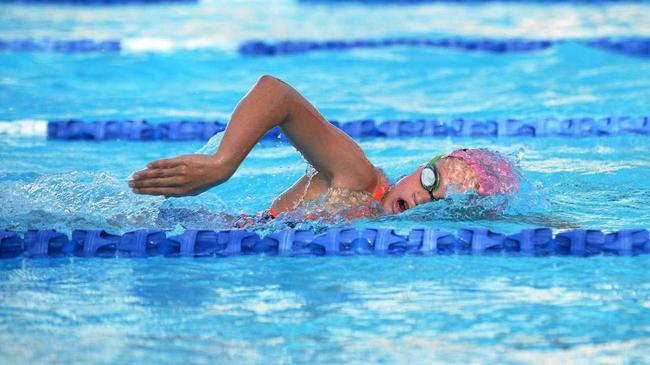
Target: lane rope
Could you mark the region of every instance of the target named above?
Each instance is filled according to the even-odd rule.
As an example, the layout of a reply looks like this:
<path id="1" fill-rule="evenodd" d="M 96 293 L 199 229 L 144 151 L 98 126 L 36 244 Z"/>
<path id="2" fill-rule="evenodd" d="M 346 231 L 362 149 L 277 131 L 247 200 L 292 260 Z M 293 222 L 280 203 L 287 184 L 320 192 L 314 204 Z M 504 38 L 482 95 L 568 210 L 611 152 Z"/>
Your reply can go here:
<path id="1" fill-rule="evenodd" d="M 562 43 L 573 42 L 600 49 L 638 57 L 650 58 L 650 37 L 633 37 L 617 38 L 607 37 L 591 39 L 503 39 L 443 37 L 430 39 L 418 38 L 397 38 L 354 40 L 331 40 L 323 41 L 301 40 L 289 40 L 274 42 L 269 42 L 258 40 L 253 40 L 242 43 L 239 48 L 240 54 L 247 56 L 275 56 L 306 53 L 320 51 L 345 51 L 357 49 L 367 49 L 393 47 L 400 46 L 405 47 L 442 48 L 473 52 L 485 52 L 493 54 L 522 53 L 545 50 Z"/>
<path id="2" fill-rule="evenodd" d="M 49 229 L 29 230 L 23 233 L 0 229 L 0 258 L 25 258 L 70 256 L 89 257 L 145 257 L 154 256 L 177 257 L 211 257 L 258 254 L 287 256 L 360 255 L 444 255 L 459 254 L 474 255 L 575 256 L 618 255 L 622 256 L 650 254 L 649 230 L 645 229 L 626 229 L 609 233 L 598 230 L 576 229 L 553 234 L 551 228 L 537 228 L 525 229 L 515 234 L 506 235 L 483 228 L 473 228 L 461 229 L 455 234 L 432 228 L 411 229 L 408 234 L 402 235 L 389 228 L 372 229 L 332 228 L 318 234 L 311 230 L 299 230 L 289 229 L 268 234 L 263 237 L 252 231 L 240 230 L 188 230 L 179 235 L 167 236 L 164 231 L 142 229 L 118 235 L 101 230 L 76 229 L 69 235 Z"/>
<path id="3" fill-rule="evenodd" d="M 503 54 L 526 53 L 545 50 L 562 43 L 572 42 L 613 52 L 644 58 L 650 58 L 650 37 L 626 37 L 622 38 L 610 37 L 586 39 L 517 39 L 464 38 L 455 37 L 426 38 L 394 38 L 350 40 L 289 40 L 273 42 L 254 40 L 243 42 L 238 49 L 240 54 L 244 56 L 276 56 L 306 53 L 320 51 L 347 51 L 357 49 L 370 49 L 392 47 L 410 47 L 450 49 L 469 52 L 483 52 L 493 54 Z M 66 53 L 117 53 L 129 49 L 129 42 L 116 39 L 99 40 L 85 39 L 62 40 L 46 38 L 26 38 L 24 39 L 0 39 L 0 52 L 43 52 Z"/>
<path id="4" fill-rule="evenodd" d="M 312 4 L 330 4 L 334 5 L 339 4 L 353 4 L 376 5 L 417 5 L 429 3 L 452 3 L 469 4 L 492 3 L 534 3 L 551 4 L 560 3 L 564 4 L 577 3 L 583 4 L 618 3 L 642 3 L 647 0 L 297 0 L 301 3 Z"/>
<path id="5" fill-rule="evenodd" d="M 0 39 L 0 52 L 44 52 L 67 53 L 89 53 L 93 52 L 113 53 L 120 52 L 122 48 L 121 40 L 97 40 L 89 39 L 61 40 L 44 38 L 38 39 Z"/>
<path id="6" fill-rule="evenodd" d="M 72 5 L 88 5 L 92 6 L 105 5 L 120 5 L 133 4 L 144 5 L 168 3 L 198 3 L 198 0 L 0 0 L 0 3 L 11 4 L 41 4 Z"/>
<path id="7" fill-rule="evenodd" d="M 329 121 L 353 138 L 443 137 L 530 137 L 563 136 L 567 137 L 628 135 L 633 134 L 650 135 L 650 116 L 633 117 L 629 116 L 608 116 L 604 117 L 543 118 L 526 120 L 509 118 L 478 120 L 458 118 L 447 121 L 432 119 L 376 121 L 372 119 L 357 120 L 345 122 Z M 113 120 L 88 122 L 76 120 L 49 121 L 43 129 L 44 122 L 27 122 L 12 127 L 13 121 L 0 126 L 0 135 L 5 130 L 17 134 L 24 130 L 27 134 L 46 133 L 49 140 L 86 140 L 175 141 L 208 140 L 217 133 L 225 130 L 227 124 L 217 121 L 176 121 L 160 123 L 150 123 L 145 120 L 137 121 L 117 121 Z M 264 140 L 286 140 L 280 129 L 276 127 L 265 134 Z"/>

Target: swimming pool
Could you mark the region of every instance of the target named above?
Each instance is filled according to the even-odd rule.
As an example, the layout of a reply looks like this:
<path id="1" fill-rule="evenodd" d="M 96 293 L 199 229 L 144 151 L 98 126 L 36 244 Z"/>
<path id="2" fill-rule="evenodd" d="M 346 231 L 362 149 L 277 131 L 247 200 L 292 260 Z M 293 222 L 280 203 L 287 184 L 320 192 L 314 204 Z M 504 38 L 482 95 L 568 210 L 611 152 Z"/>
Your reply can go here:
<path id="1" fill-rule="evenodd" d="M 459 255 L 418 257 L 371 256 L 308 258 L 249 256 L 214 259 L 170 259 L 114 260 L 66 258 L 0 260 L 0 361 L 4 363 L 366 363 L 469 363 L 647 363 L 650 340 L 650 257 L 492 257 Z M 332 51 L 268 58 L 239 56 L 238 45 L 250 39 L 361 39 L 399 37 L 471 37 L 553 39 L 578 39 L 611 36 L 650 36 L 650 5 L 641 3 L 588 5 L 498 4 L 477 5 L 425 4 L 410 6 L 313 5 L 281 0 L 275 3 L 203 1 L 187 5 L 92 7 L 0 5 L 0 38 L 119 39 L 124 47 L 117 53 L 0 52 L 0 119 L 6 122 L 79 118 L 83 120 L 146 119 L 154 123 L 175 120 L 226 120 L 233 106 L 261 74 L 272 74 L 293 84 L 329 118 L 343 121 L 356 119 L 505 118 L 640 116 L 650 115 L 650 64 L 647 59 L 613 53 L 570 42 L 532 53 L 502 54 L 410 47 Z M 198 197 L 168 200 L 132 195 L 125 182 L 130 173 L 154 159 L 198 151 L 204 142 L 54 141 L 15 130 L 0 137 L 0 227 L 21 231 L 31 228 L 53 228 L 67 233 L 76 228 L 97 228 L 116 233 L 146 227 L 175 233 L 192 228 L 225 229 L 227 224 L 208 212 L 251 213 L 267 208 L 271 200 L 305 171 L 306 164 L 289 144 L 267 141 L 256 147 L 232 180 Z M 477 225 L 508 234 L 530 227 L 618 229 L 650 226 L 650 146 L 647 134 L 575 138 L 557 137 L 361 139 L 361 145 L 371 160 L 395 179 L 431 156 L 461 147 L 490 147 L 516 158 L 526 178 L 525 189 L 496 214 L 470 211 L 443 202 L 425 205 L 401 215 L 359 220 L 339 226 L 396 228 L 400 232 L 425 226 L 452 231 Z M 261 234 L 286 228 L 282 222 L 252 227 Z"/>

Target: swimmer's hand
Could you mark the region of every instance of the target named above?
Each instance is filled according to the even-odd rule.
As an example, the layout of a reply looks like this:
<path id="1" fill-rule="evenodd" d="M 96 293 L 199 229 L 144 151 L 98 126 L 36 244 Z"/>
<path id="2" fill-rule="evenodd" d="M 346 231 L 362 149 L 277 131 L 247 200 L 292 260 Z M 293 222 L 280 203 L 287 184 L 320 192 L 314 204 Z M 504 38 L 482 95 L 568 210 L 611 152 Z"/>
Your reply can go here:
<path id="1" fill-rule="evenodd" d="M 185 155 L 175 158 L 158 160 L 148 164 L 146 169 L 134 173 L 128 183 L 134 193 L 139 194 L 171 196 L 175 197 L 197 195 L 209 189 L 226 181 L 231 177 L 235 170 L 214 156 L 202 155 Z"/>

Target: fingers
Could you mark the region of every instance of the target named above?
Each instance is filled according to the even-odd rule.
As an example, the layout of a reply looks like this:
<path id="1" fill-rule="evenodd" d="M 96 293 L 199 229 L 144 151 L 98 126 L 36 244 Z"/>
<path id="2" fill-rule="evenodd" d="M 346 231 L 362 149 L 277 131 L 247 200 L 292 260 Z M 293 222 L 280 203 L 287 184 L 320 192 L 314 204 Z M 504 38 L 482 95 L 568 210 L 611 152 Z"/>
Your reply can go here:
<path id="1" fill-rule="evenodd" d="M 134 189 L 147 188 L 152 188 L 177 187 L 182 186 L 185 180 L 180 177 L 165 177 L 161 178 L 153 178 L 141 179 L 129 181 L 129 186 Z"/>
<path id="2" fill-rule="evenodd" d="M 159 178 L 170 177 L 180 175 L 180 171 L 181 172 L 179 167 L 172 168 L 150 168 L 143 170 L 137 172 L 133 174 L 131 182 L 132 181 Z"/>
<path id="3" fill-rule="evenodd" d="M 175 157 L 177 158 L 164 159 L 158 160 L 150 163 L 146 166 L 150 169 L 166 169 L 175 167 L 180 165 L 183 164 L 183 157 Z"/>
<path id="4" fill-rule="evenodd" d="M 138 194 L 155 195 L 162 195 L 168 197 L 170 196 L 177 197 L 185 195 L 183 191 L 179 188 L 167 187 L 153 187 L 155 188 L 150 188 L 134 189 L 134 192 Z"/>

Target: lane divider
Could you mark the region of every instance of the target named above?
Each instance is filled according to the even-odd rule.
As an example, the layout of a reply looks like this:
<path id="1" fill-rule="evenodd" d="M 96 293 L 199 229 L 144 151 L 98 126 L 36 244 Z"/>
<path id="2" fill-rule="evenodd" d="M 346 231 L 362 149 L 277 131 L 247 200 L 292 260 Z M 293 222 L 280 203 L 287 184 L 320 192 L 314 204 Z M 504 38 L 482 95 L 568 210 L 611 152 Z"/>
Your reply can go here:
<path id="1" fill-rule="evenodd" d="M 551 4 L 560 3 L 565 4 L 578 3 L 582 4 L 619 3 L 642 3 L 647 1 L 645 0 L 297 0 L 301 3 L 314 4 L 354 4 L 377 5 L 407 5 L 433 3 L 455 3 L 468 4 L 491 3 L 534 3 Z"/>
<path id="2" fill-rule="evenodd" d="M 368 49 L 400 46 L 434 48 L 442 48 L 474 52 L 478 51 L 495 54 L 531 52 L 544 50 L 561 43 L 573 42 L 600 49 L 640 57 L 650 57 L 650 37 L 602 38 L 578 40 L 564 39 L 546 40 L 516 39 L 460 38 L 456 37 L 450 38 L 431 38 L 430 39 L 416 38 L 398 38 L 355 40 L 333 40 L 321 41 L 299 40 L 290 40 L 275 42 L 267 42 L 259 40 L 248 41 L 240 45 L 239 51 L 241 55 L 252 56 L 274 56 L 305 53 L 319 51 L 344 51 L 356 49 Z"/>
<path id="3" fill-rule="evenodd" d="M 448 121 L 433 120 L 395 120 L 377 121 L 370 119 L 345 122 L 332 121 L 330 122 L 353 138 L 443 137 L 534 137 L 557 136 L 569 137 L 627 135 L 631 134 L 650 135 L 650 116 L 635 117 L 625 116 L 610 116 L 602 118 L 578 117 L 561 119 L 553 118 L 545 118 L 532 120 L 502 119 L 476 120 L 459 118 Z M 217 121 L 177 121 L 153 124 L 146 121 L 105 121 L 85 122 L 76 120 L 48 121 L 46 131 L 48 140 L 91 140 L 95 141 L 114 140 L 147 141 L 176 141 L 207 140 L 219 132 L 225 130 L 227 124 Z M 263 138 L 267 140 L 287 140 L 278 127 L 269 131 Z M 42 123 L 31 127 L 14 128 L 14 130 L 38 131 L 43 134 Z"/>
<path id="4" fill-rule="evenodd" d="M 350 3 L 372 5 L 404 5 L 434 3 L 466 3 L 473 4 L 494 2 L 517 3 L 542 3 L 546 4 L 561 3 L 591 3 L 595 4 L 604 3 L 643 3 L 647 0 L 297 0 L 301 3 L 312 4 L 339 4 Z M 73 5 L 108 5 L 137 4 L 144 5 L 166 3 L 198 3 L 198 0 L 0 0 L 0 3 L 29 4 L 50 4 Z"/>
<path id="5" fill-rule="evenodd" d="M 0 258 L 27 258 L 73 256 L 86 257 L 147 257 L 154 256 L 177 257 L 214 257 L 255 254 L 288 256 L 405 255 L 448 255 L 455 254 L 478 255 L 571 256 L 618 255 L 622 256 L 650 254 L 650 242 L 648 229 L 628 229 L 607 233 L 600 230 L 575 229 L 554 234 L 550 228 L 525 229 L 515 234 L 508 235 L 492 231 L 486 228 L 473 228 L 461 229 L 455 234 L 432 228 L 411 229 L 408 234 L 402 235 L 389 228 L 371 229 L 331 228 L 318 234 L 311 230 L 283 230 L 261 237 L 255 232 L 243 230 L 188 230 L 179 235 L 167 236 L 164 231 L 142 229 L 119 235 L 108 233 L 103 230 L 81 229 L 74 230 L 70 236 L 50 229 L 29 230 L 23 233 L 0 229 Z"/>
<path id="6" fill-rule="evenodd" d="M 511 53 L 530 52 L 547 49 L 559 42 L 551 40 L 536 40 L 516 39 L 506 40 L 484 39 L 444 38 L 423 39 L 417 38 L 389 38 L 385 39 L 353 40 L 329 40 L 325 41 L 291 40 L 272 42 L 268 42 L 257 40 L 248 41 L 240 45 L 239 52 L 244 55 L 251 56 L 272 56 L 321 51 L 342 51 L 356 49 L 364 49 L 381 48 L 401 46 L 412 47 L 439 48 L 446 48 L 470 51 L 480 51 L 492 53 Z"/>
<path id="7" fill-rule="evenodd" d="M 397 38 L 346 40 L 328 40 L 324 41 L 310 40 L 289 40 L 274 42 L 255 40 L 243 42 L 239 47 L 239 53 L 244 56 L 275 56 L 297 54 L 319 51 L 346 51 L 356 49 L 368 49 L 394 47 L 444 48 L 470 52 L 482 52 L 494 54 L 505 54 L 534 52 L 548 49 L 557 44 L 572 42 L 609 51 L 639 57 L 650 58 L 650 38 L 642 37 L 579 39 L 501 39 L 445 37 L 427 39 L 423 38 Z M 113 39 L 105 40 L 82 39 L 72 40 L 61 40 L 45 38 L 39 39 L 0 39 L 0 52 L 44 52 L 67 53 L 115 53 L 128 50 L 132 42 Z M 160 40 L 166 44 L 165 49 L 169 48 L 173 49 L 173 40 L 167 44 L 164 40 Z M 211 45 L 204 45 L 200 48 L 211 49 Z M 221 49 L 217 44 L 214 48 Z"/>
<path id="8" fill-rule="evenodd" d="M 6 40 L 0 39 L 0 51 L 9 52 L 44 52 L 67 53 L 80 53 L 103 52 L 109 52 L 111 53 L 120 52 L 122 48 L 120 40 L 98 40 L 88 39 L 66 40 L 60 40 L 45 38 L 40 39 L 14 39 Z"/>
<path id="9" fill-rule="evenodd" d="M 479 138 L 492 137 L 545 137 L 549 136 L 572 137 L 630 135 L 650 135 L 650 116 L 633 117 L 629 116 L 609 116 L 600 118 L 590 117 L 523 119 L 502 118 L 498 119 L 478 120 L 458 118 L 447 121 L 432 119 L 375 121 L 371 119 L 356 120 L 345 122 L 329 121 L 334 125 L 353 138 L 445 137 L 475 137 Z M 124 140 L 129 141 L 205 141 L 226 128 L 226 124 L 218 121 L 176 121 L 160 123 L 151 123 L 145 120 L 136 121 L 130 120 L 121 121 L 113 120 L 86 122 L 78 120 L 47 121 L 42 120 L 20 120 L 0 122 L 0 135 L 47 138 L 53 140 L 78 141 L 76 140 L 97 141 Z M 279 128 L 273 128 L 262 138 L 266 140 L 287 140 Z"/>
<path id="10" fill-rule="evenodd" d="M 0 0 L 0 3 L 29 4 L 46 4 L 69 5 L 113 5 L 134 4 L 143 5 L 167 3 L 198 3 L 198 0 Z"/>

